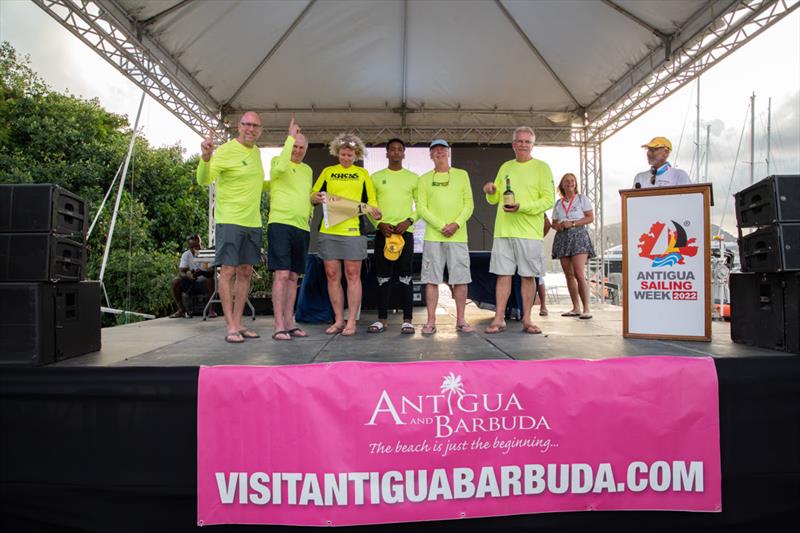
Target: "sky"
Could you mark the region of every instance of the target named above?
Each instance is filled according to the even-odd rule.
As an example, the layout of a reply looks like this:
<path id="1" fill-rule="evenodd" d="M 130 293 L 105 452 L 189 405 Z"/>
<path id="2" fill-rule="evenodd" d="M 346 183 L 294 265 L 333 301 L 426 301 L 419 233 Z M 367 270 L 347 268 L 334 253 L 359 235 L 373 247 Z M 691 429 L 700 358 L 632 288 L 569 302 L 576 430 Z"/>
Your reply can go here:
<path id="1" fill-rule="evenodd" d="M 712 221 L 735 233 L 735 222 L 731 194 L 750 184 L 750 135 L 749 112 L 750 95 L 755 92 L 755 181 L 767 176 L 766 153 L 767 105 L 772 100 L 771 174 L 800 174 L 800 9 L 794 12 L 704 73 L 700 79 L 700 112 L 702 156 L 704 162 L 706 125 L 711 125 L 708 180 L 713 182 L 716 204 L 712 210 Z M 89 98 L 97 98 L 108 111 L 126 115 L 133 121 L 141 94 L 140 89 L 33 3 L 23 0 L 0 0 L 0 41 L 9 41 L 21 55 L 30 55 L 31 65 L 53 89 Z M 641 146 L 655 136 L 666 136 L 672 140 L 674 148 L 670 158 L 673 165 L 688 171 L 694 182 L 705 176 L 703 164 L 699 177 L 692 171 L 695 146 L 697 84 L 692 82 L 663 101 L 608 139 L 602 146 L 604 223 L 608 224 L 620 221 L 619 189 L 630 187 L 635 174 L 648 168 Z M 139 128 L 154 146 L 182 144 L 186 156 L 199 152 L 200 137 L 149 96 L 145 101 Z M 536 147 L 533 156 L 549 163 L 557 182 L 567 171 L 579 174 L 579 150 L 571 148 Z M 431 167 L 423 148 L 419 153 L 409 154 L 407 161 L 412 170 L 423 173 Z M 365 166 L 369 171 L 384 167 L 384 150 L 370 150 Z M 264 153 L 266 161 L 276 150 L 267 148 Z"/>

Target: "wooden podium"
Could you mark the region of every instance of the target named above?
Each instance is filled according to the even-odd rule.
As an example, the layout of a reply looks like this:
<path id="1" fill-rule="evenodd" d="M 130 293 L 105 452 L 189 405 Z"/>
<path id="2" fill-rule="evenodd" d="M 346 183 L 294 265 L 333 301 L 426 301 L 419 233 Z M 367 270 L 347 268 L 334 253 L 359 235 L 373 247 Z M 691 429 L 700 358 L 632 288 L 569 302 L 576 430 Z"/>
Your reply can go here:
<path id="1" fill-rule="evenodd" d="M 712 186 L 706 183 L 680 186 L 621 190 L 622 215 L 623 271 L 623 335 L 627 338 L 638 338 L 707 341 L 711 341 L 711 322 L 710 207 L 713 203 Z"/>

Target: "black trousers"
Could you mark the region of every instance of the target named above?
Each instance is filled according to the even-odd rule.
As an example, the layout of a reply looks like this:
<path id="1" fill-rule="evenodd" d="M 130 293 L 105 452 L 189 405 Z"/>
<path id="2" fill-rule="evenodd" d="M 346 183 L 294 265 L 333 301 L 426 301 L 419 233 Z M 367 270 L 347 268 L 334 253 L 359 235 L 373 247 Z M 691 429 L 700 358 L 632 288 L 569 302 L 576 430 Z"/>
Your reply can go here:
<path id="1" fill-rule="evenodd" d="M 375 240 L 375 250 L 374 257 L 376 277 L 378 278 L 378 296 L 377 301 L 378 319 L 388 319 L 388 310 L 391 288 L 395 282 L 399 282 L 404 321 L 411 321 L 413 313 L 413 292 L 411 279 L 413 271 L 413 253 L 414 241 L 413 234 L 406 231 L 403 235 L 405 243 L 400 256 L 396 261 L 388 261 L 383 254 L 385 238 L 381 232 L 377 230 Z"/>

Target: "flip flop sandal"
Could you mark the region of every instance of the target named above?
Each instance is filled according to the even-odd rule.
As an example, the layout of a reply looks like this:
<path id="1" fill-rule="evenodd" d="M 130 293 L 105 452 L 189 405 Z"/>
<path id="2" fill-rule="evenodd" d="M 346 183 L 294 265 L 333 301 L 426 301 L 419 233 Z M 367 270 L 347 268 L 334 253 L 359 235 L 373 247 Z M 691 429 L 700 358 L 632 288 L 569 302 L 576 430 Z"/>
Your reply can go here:
<path id="1" fill-rule="evenodd" d="M 239 332 L 243 338 L 248 339 L 255 339 L 260 338 L 260 335 L 255 332 L 245 329 L 239 330 Z"/>
<path id="2" fill-rule="evenodd" d="M 506 331 L 507 327 L 508 326 L 502 325 L 504 326 L 489 325 L 484 332 L 487 334 L 495 334 L 500 333 Z"/>
<path id="3" fill-rule="evenodd" d="M 340 326 L 332 325 L 325 330 L 325 334 L 328 335 L 334 335 L 339 334 L 344 330 L 344 326 Z"/>
<path id="4" fill-rule="evenodd" d="M 236 332 L 237 333 L 230 333 L 225 336 L 225 341 L 228 343 L 237 344 L 244 343 L 245 341 L 243 337 L 242 337 L 240 333 Z"/>
<path id="5" fill-rule="evenodd" d="M 346 333 L 347 330 L 348 332 L 348 328 L 347 327 L 343 327 L 345 328 L 342 328 L 341 335 L 344 336 L 352 336 L 356 335 L 357 329 L 354 327 L 351 331 Z"/>
<path id="6" fill-rule="evenodd" d="M 539 312 L 539 316 L 548 316 L 549 314 L 548 310 L 542 310 Z"/>
<path id="7" fill-rule="evenodd" d="M 190 316 L 187 312 L 177 311 L 176 312 L 170 315 L 169 314 L 169 318 L 190 318 Z"/>
<path id="8" fill-rule="evenodd" d="M 415 333 L 415 329 L 413 325 L 409 322 L 404 322 L 401 327 L 401 334 L 413 334 Z"/>
<path id="9" fill-rule="evenodd" d="M 587 320 L 592 318 L 592 315 L 587 313 L 584 313 L 579 316 L 580 320 L 581 319 Z"/>
<path id="10" fill-rule="evenodd" d="M 294 327 L 296 328 L 289 329 L 287 332 L 291 337 L 304 338 L 308 336 L 307 332 L 305 332 L 302 328 L 298 327 Z"/>
<path id="11" fill-rule="evenodd" d="M 424 325 L 421 331 L 422 334 L 429 335 L 436 333 L 436 326 L 434 326 Z"/>
<path id="12" fill-rule="evenodd" d="M 564 317 L 576 317 L 580 316 L 580 313 L 572 311 L 568 311 L 570 312 L 562 313 L 561 316 Z"/>
<path id="13" fill-rule="evenodd" d="M 273 340 L 280 341 L 287 341 L 292 340 L 292 337 L 289 331 L 285 330 L 281 330 L 274 332 L 271 336 Z M 278 336 L 283 336 L 281 335 L 286 335 L 286 337 L 280 337 Z"/>
<path id="14" fill-rule="evenodd" d="M 464 333 L 471 333 L 475 331 L 475 329 L 472 325 L 468 324 L 463 324 L 461 325 L 457 325 L 456 328 L 457 332 Z"/>
<path id="15" fill-rule="evenodd" d="M 381 322 L 380 321 L 376 321 L 368 327 L 368 332 L 371 333 L 381 333 L 385 331 L 386 330 L 386 326 Z"/>
<path id="16" fill-rule="evenodd" d="M 542 330 L 538 327 L 534 325 L 531 325 L 523 327 L 522 332 L 526 334 L 541 334 Z"/>

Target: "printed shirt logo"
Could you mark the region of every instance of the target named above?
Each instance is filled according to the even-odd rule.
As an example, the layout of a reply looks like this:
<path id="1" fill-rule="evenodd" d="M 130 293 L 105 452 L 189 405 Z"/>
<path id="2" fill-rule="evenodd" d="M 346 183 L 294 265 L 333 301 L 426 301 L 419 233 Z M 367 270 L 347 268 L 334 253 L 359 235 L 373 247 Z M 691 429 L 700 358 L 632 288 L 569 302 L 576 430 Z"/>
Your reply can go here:
<path id="1" fill-rule="evenodd" d="M 667 230 L 667 244 L 662 253 L 653 252 L 654 248 L 661 237 L 666 224 L 659 221 L 652 224 L 649 233 L 645 233 L 640 236 L 638 248 L 640 257 L 652 260 L 652 267 L 670 267 L 676 264 L 685 264 L 685 257 L 693 257 L 697 254 L 698 248 L 695 244 L 697 238 L 687 238 L 685 227 L 673 220 L 675 231 Z"/>

